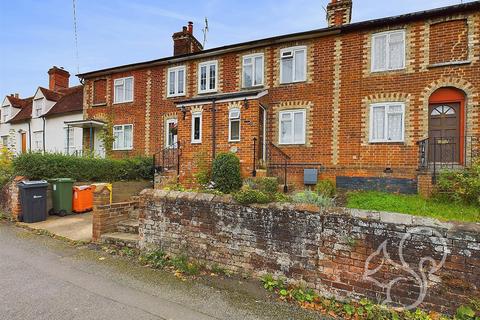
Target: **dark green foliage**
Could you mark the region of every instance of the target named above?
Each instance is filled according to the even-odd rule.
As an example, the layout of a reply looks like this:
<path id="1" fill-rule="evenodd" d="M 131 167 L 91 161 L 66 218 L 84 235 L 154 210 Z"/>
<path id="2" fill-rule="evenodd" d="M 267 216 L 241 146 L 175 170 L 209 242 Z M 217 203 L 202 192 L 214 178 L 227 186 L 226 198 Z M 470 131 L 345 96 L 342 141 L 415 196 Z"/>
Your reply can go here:
<path id="1" fill-rule="evenodd" d="M 320 180 L 317 184 L 315 190 L 319 195 L 322 195 L 329 198 L 333 198 L 336 194 L 336 190 L 335 186 L 333 182 L 329 180 Z"/>
<path id="2" fill-rule="evenodd" d="M 30 179 L 48 179 L 66 177 L 71 178 L 77 181 L 97 181 L 106 182 L 151 179 L 153 174 L 152 159 L 147 157 L 140 157 L 125 159 L 105 159 L 90 157 L 78 157 L 59 154 L 25 153 L 15 158 L 13 162 L 14 174 L 27 177 Z"/>
<path id="3" fill-rule="evenodd" d="M 253 189 L 249 187 L 245 187 L 240 190 L 240 191 L 233 194 L 233 198 L 238 202 L 245 205 L 254 203 L 258 203 L 260 204 L 264 203 L 268 203 L 272 201 L 272 197 L 265 193 L 259 190 Z"/>
<path id="4" fill-rule="evenodd" d="M 460 203 L 471 204 L 480 206 L 480 160 L 478 160 L 470 167 L 462 169 L 464 170 L 442 172 L 440 175 L 438 180 L 434 197 L 446 201 Z"/>
<path id="5" fill-rule="evenodd" d="M 212 179 L 215 185 L 215 188 L 226 194 L 239 190 L 242 186 L 242 182 L 240 170 L 240 162 L 238 158 L 235 154 L 231 153 L 221 153 L 216 156 L 213 162 L 212 169 Z"/>
<path id="6" fill-rule="evenodd" d="M 275 177 L 264 177 L 255 179 L 257 185 L 259 190 L 265 193 L 270 194 L 274 194 L 278 192 L 278 185 L 279 187 L 278 179 Z"/>

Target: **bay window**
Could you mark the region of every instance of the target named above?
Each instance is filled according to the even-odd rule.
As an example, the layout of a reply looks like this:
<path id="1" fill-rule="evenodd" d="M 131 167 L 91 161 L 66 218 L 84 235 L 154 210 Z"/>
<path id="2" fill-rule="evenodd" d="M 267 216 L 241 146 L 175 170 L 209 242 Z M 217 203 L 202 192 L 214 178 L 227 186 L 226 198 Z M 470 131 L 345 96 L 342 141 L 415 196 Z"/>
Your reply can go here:
<path id="1" fill-rule="evenodd" d="M 299 110 L 281 111 L 279 114 L 279 144 L 305 144 L 306 136 L 306 109 L 301 109 Z"/>
<path id="2" fill-rule="evenodd" d="M 243 87 L 246 88 L 263 85 L 264 71 L 264 54 L 254 54 L 252 55 L 244 56 L 243 59 Z"/>
<path id="3" fill-rule="evenodd" d="M 378 103 L 370 105 L 370 142 L 404 142 L 404 128 L 405 108 L 403 103 L 395 102 L 391 102 L 387 103 Z"/>
<path id="4" fill-rule="evenodd" d="M 229 110 L 229 141 L 233 142 L 237 142 L 240 141 L 240 121 L 241 123 L 240 116 L 240 109 L 236 108 Z"/>
<path id="5" fill-rule="evenodd" d="M 131 150 L 133 147 L 133 125 L 131 124 L 127 124 L 123 125 L 115 125 L 113 128 L 114 141 L 113 146 L 113 150 Z"/>
<path id="6" fill-rule="evenodd" d="M 126 77 L 128 78 L 124 78 L 116 79 L 114 81 L 114 103 L 119 103 L 132 102 L 133 100 L 133 77 Z"/>
<path id="7" fill-rule="evenodd" d="M 198 81 L 199 93 L 204 93 L 215 92 L 217 91 L 218 73 L 218 61 L 213 61 L 205 62 L 199 64 Z"/>
<path id="8" fill-rule="evenodd" d="M 167 96 L 170 97 L 181 96 L 185 95 L 185 78 L 186 70 L 185 66 L 182 66 L 178 67 L 168 68 L 168 82 L 167 86 L 168 88 L 168 92 Z"/>
<path id="9" fill-rule="evenodd" d="M 302 46 L 303 47 L 297 47 L 289 48 L 281 50 L 280 64 L 281 84 L 297 82 L 306 81 L 306 55 L 307 51 L 306 47 Z"/>
<path id="10" fill-rule="evenodd" d="M 405 66 L 405 30 L 397 30 L 395 31 L 391 31 L 379 33 L 372 35 L 371 67 L 372 72 L 395 70 L 403 69 Z"/>

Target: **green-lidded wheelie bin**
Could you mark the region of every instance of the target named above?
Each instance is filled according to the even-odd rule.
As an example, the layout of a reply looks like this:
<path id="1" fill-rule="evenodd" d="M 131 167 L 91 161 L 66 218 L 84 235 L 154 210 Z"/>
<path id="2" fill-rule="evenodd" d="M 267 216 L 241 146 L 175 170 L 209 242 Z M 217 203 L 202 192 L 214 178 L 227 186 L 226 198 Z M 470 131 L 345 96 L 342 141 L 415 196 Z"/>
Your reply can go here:
<path id="1" fill-rule="evenodd" d="M 52 204 L 53 208 L 48 212 L 52 215 L 64 216 L 72 214 L 72 202 L 73 186 L 74 180 L 69 178 L 60 178 L 58 179 L 53 179 L 50 181 L 52 185 Z"/>

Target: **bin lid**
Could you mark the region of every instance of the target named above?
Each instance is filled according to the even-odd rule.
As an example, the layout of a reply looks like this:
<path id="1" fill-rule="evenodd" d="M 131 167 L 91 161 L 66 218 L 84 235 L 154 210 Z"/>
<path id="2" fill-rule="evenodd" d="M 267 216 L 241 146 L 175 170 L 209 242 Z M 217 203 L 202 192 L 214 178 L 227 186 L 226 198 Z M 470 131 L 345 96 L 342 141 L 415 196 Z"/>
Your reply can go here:
<path id="1" fill-rule="evenodd" d="M 85 185 L 81 186 L 74 186 L 74 189 L 77 190 L 81 191 L 84 190 L 91 188 L 91 185 Z"/>
<path id="2" fill-rule="evenodd" d="M 46 187 L 48 186 L 48 182 L 45 180 L 33 180 L 31 181 L 21 181 L 19 184 L 20 187 L 25 188 L 31 188 L 42 187 Z"/>
<path id="3" fill-rule="evenodd" d="M 76 181 L 70 178 L 56 178 L 58 179 L 54 179 L 52 180 L 58 183 L 72 183 Z"/>

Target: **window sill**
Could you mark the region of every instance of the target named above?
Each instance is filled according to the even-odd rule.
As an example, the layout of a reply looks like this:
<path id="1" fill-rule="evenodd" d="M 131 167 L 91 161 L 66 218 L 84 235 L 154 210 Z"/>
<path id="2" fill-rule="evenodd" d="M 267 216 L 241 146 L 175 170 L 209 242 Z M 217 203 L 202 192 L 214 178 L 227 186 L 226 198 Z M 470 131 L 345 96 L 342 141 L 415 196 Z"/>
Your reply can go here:
<path id="1" fill-rule="evenodd" d="M 464 61 L 454 61 L 438 63 L 428 65 L 427 68 L 434 68 L 452 66 L 458 66 L 471 64 L 471 62 L 470 60 L 466 60 Z"/>
<path id="2" fill-rule="evenodd" d="M 175 95 L 167 95 L 167 98 L 170 99 L 181 97 L 186 97 L 186 94 L 177 94 Z"/>
<path id="3" fill-rule="evenodd" d="M 405 141 L 369 141 L 369 144 L 374 145 L 405 145 Z"/>
<path id="4" fill-rule="evenodd" d="M 219 91 L 217 90 L 212 90 L 210 91 L 200 91 L 199 90 L 198 95 L 204 95 L 209 94 L 216 93 Z"/>
<path id="5" fill-rule="evenodd" d="M 133 149 L 134 148 L 131 148 L 127 149 L 112 149 L 112 151 L 132 151 Z"/>
<path id="6" fill-rule="evenodd" d="M 127 104 L 132 103 L 135 101 L 133 100 L 130 101 L 116 102 L 113 103 L 113 105 Z"/>
<path id="7" fill-rule="evenodd" d="M 404 68 L 398 69 L 379 70 L 373 71 L 375 70 L 371 70 L 370 73 L 372 75 L 379 75 L 391 73 L 401 73 L 406 71 L 406 70 L 405 66 Z"/>
<path id="8" fill-rule="evenodd" d="M 302 147 L 306 146 L 306 143 L 279 143 L 278 145 L 282 147 Z"/>
<path id="9" fill-rule="evenodd" d="M 250 90 L 260 89 L 265 87 L 265 85 L 263 84 L 260 85 L 250 86 L 249 87 L 243 86 L 242 85 L 241 90 L 245 91 Z"/>
<path id="10" fill-rule="evenodd" d="M 297 81 L 282 83 L 282 82 L 278 84 L 281 86 L 285 86 L 299 84 L 307 83 L 307 80 L 300 80 L 302 81 Z"/>
<path id="11" fill-rule="evenodd" d="M 200 141 L 191 141 L 191 144 L 195 144 L 198 145 L 203 143 Z"/>
<path id="12" fill-rule="evenodd" d="M 100 107 L 105 106 L 108 104 L 105 102 L 102 103 L 92 104 L 91 107 Z"/>
<path id="13" fill-rule="evenodd" d="M 242 141 L 240 140 L 228 140 L 228 143 L 235 144 L 235 143 L 239 143 Z"/>

